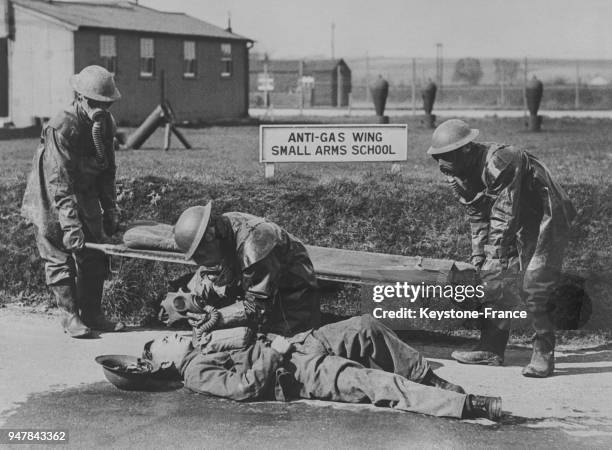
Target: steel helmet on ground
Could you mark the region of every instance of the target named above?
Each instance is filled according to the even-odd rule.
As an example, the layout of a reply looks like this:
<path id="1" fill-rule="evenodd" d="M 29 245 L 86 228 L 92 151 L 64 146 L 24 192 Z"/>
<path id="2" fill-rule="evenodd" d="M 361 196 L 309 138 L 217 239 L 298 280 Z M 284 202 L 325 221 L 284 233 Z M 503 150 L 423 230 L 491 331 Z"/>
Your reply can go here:
<path id="1" fill-rule="evenodd" d="M 208 202 L 206 206 L 196 206 L 186 209 L 179 218 L 174 227 L 174 238 L 177 245 L 185 254 L 185 259 L 190 259 L 193 255 L 198 247 L 204 235 L 209 222 L 212 206 L 212 202 Z"/>
<path id="2" fill-rule="evenodd" d="M 101 66 L 94 65 L 90 65 L 81 70 L 78 74 L 73 75 L 70 79 L 70 85 L 77 93 L 81 94 L 85 97 L 93 100 L 105 102 L 112 102 L 121 98 L 121 95 L 115 84 L 114 76 Z"/>
<path id="3" fill-rule="evenodd" d="M 435 130 L 432 137 L 432 143 L 427 152 L 430 155 L 442 154 L 456 150 L 474 140 L 479 134 L 479 130 L 470 128 L 466 122 L 458 119 L 450 119 L 439 125 Z"/>

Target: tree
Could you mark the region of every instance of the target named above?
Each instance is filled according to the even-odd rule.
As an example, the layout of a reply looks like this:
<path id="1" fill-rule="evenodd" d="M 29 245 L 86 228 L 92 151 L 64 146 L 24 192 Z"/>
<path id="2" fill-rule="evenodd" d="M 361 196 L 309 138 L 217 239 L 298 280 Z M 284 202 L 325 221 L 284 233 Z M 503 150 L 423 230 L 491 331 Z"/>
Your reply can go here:
<path id="1" fill-rule="evenodd" d="M 519 62 L 514 60 L 500 59 L 494 59 L 495 75 L 497 84 L 503 84 L 510 85 L 515 83 L 518 72 L 519 66 Z"/>
<path id="2" fill-rule="evenodd" d="M 479 59 L 473 58 L 463 58 L 458 60 L 455 66 L 455 71 L 453 75 L 453 81 L 464 82 L 470 85 L 477 85 L 483 77 L 483 73 Z"/>

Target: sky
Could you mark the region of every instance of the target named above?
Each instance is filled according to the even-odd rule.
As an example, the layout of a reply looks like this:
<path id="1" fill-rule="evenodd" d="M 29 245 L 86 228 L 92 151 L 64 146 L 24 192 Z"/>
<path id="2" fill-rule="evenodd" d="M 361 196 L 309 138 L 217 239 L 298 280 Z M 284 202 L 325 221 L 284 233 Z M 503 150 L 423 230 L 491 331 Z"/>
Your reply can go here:
<path id="1" fill-rule="evenodd" d="M 606 0 L 175 0 L 140 0 L 140 4 L 163 10 L 183 12 L 219 26 L 225 27 L 230 12 L 233 31 L 256 41 L 253 51 L 266 53 L 275 58 L 321 56 L 330 57 L 332 52 L 332 23 L 335 23 L 334 42 L 335 56 L 347 58 L 372 57 L 435 57 L 437 43 L 441 43 L 443 56 L 448 58 L 475 57 L 502 57 L 513 58 L 532 57 L 586 59 L 612 59 L 612 1 Z"/>

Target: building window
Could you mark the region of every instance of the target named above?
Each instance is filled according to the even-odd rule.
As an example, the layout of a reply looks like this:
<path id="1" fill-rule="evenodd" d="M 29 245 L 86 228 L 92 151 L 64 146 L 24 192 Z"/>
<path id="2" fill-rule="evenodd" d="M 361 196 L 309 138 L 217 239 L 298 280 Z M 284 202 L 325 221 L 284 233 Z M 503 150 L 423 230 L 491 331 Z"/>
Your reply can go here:
<path id="1" fill-rule="evenodd" d="M 184 41 L 184 77 L 189 78 L 194 78 L 196 75 L 196 58 L 195 41 Z"/>
<path id="2" fill-rule="evenodd" d="M 116 61 L 116 43 L 115 36 L 111 35 L 100 35 L 100 49 L 101 65 L 113 74 L 116 73 L 117 68 Z"/>
<path id="3" fill-rule="evenodd" d="M 140 77 L 152 77 L 155 72 L 154 42 L 154 40 L 150 38 L 140 38 Z"/>
<path id="4" fill-rule="evenodd" d="M 232 64 L 231 43 L 222 43 L 221 46 L 221 77 L 230 77 L 232 74 Z"/>

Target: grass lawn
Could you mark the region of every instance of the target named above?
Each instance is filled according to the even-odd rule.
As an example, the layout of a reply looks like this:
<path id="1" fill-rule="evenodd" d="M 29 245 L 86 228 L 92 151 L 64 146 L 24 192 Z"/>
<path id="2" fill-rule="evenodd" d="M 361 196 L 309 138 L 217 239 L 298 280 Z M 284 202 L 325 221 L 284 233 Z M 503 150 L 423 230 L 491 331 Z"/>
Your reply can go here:
<path id="1" fill-rule="evenodd" d="M 195 149 L 161 152 L 162 132 L 158 132 L 148 140 L 148 149 L 117 152 L 118 185 L 125 221 L 149 218 L 172 224 L 184 208 L 213 199 L 218 212 L 233 210 L 244 211 L 269 218 L 310 244 L 343 248 L 465 260 L 469 255 L 468 225 L 463 210 L 453 198 L 433 160 L 425 155 L 432 133 L 410 117 L 403 119 L 408 125 L 410 139 L 408 160 L 401 164 L 400 172 L 391 172 L 391 163 L 331 164 L 290 164 L 277 166 L 275 179 L 263 180 L 263 168 L 258 161 L 258 127 L 219 127 L 183 130 Z M 521 119 L 486 118 L 469 122 L 481 130 L 480 140 L 510 143 L 525 148 L 539 157 L 568 191 L 579 213 L 566 260 L 566 270 L 589 276 L 595 275 L 610 278 L 612 263 L 612 239 L 610 233 L 612 218 L 612 122 L 607 120 L 571 119 L 546 120 L 543 133 L 527 133 Z M 0 280 L 1 302 L 38 299 L 45 290 L 41 264 L 36 253 L 32 230 L 19 218 L 19 205 L 37 139 L 0 141 L 0 262 L 4 275 Z M 159 300 L 165 291 L 167 279 L 185 269 L 138 261 L 122 261 L 121 273 L 115 275 L 107 292 L 106 307 L 116 315 L 138 319 L 146 315 L 145 306 Z M 349 308 L 351 291 L 342 291 L 329 308 Z M 143 281 L 143 270 L 152 275 Z M 355 122 L 341 117 L 338 122 Z"/>

